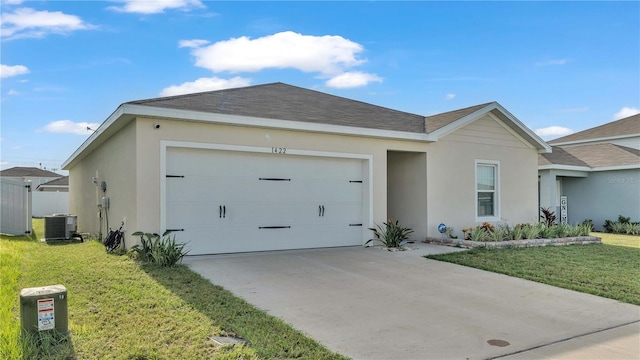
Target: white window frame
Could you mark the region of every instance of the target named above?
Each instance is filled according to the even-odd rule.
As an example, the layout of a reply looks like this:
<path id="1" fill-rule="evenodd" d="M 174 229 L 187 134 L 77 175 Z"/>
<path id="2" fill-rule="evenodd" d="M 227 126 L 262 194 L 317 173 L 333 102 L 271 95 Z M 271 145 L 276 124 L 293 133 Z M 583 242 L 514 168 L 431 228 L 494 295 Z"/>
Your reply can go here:
<path id="1" fill-rule="evenodd" d="M 495 221 L 499 221 L 500 219 L 501 188 L 500 183 L 500 161 L 490 160 L 485 160 L 475 159 L 475 166 L 474 197 L 474 204 L 475 220 L 476 222 Z M 494 193 L 494 214 L 491 216 L 479 216 L 478 211 L 478 193 L 480 192 L 478 189 L 478 170 L 479 166 L 493 166 L 495 169 L 495 176 L 494 180 L 495 184 Z"/>

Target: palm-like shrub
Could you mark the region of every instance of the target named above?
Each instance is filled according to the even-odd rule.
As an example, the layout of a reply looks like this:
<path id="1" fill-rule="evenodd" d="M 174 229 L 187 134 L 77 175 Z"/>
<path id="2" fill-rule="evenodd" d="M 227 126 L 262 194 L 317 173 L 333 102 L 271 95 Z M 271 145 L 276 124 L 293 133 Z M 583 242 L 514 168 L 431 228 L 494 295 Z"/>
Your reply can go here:
<path id="1" fill-rule="evenodd" d="M 375 228 L 370 228 L 368 229 L 374 232 L 374 238 L 368 240 L 365 244 L 366 245 L 372 242 L 378 241 L 388 248 L 402 249 L 402 241 L 408 240 L 410 234 L 414 232 L 411 228 L 400 226 L 397 219 L 394 223 L 393 219 L 387 219 L 389 220 L 381 225 L 377 224 Z"/>
<path id="2" fill-rule="evenodd" d="M 169 267 L 174 266 L 179 263 L 188 252 L 185 248 L 186 244 L 176 242 L 175 236 L 170 236 L 171 231 L 167 231 L 161 236 L 156 233 L 146 233 L 138 231 L 131 235 L 140 236 L 141 242 L 141 246 L 137 245 L 133 246 L 131 250 L 139 260 L 156 264 L 160 266 Z"/>

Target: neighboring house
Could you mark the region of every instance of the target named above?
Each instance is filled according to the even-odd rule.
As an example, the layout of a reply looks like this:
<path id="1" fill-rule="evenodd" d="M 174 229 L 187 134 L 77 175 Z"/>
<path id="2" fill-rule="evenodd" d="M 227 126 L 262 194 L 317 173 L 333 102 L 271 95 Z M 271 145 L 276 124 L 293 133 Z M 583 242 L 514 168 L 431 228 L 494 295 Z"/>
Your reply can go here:
<path id="1" fill-rule="evenodd" d="M 33 217 L 42 217 L 58 213 L 69 213 L 69 183 L 68 176 L 64 176 L 50 171 L 32 167 L 14 167 L 12 168 L 0 171 L 0 177 L 20 181 L 31 181 L 31 208 L 30 212 Z"/>
<path id="2" fill-rule="evenodd" d="M 555 210 L 559 220 L 562 214 L 560 207 L 561 197 L 566 197 L 567 223 L 578 223 L 588 219 L 592 220 L 596 230 L 601 230 L 605 220 L 617 220 L 619 214 L 630 218 L 634 221 L 640 221 L 640 114 L 625 118 L 550 141 L 552 152 L 539 155 L 540 206 Z"/>
<path id="3" fill-rule="evenodd" d="M 68 175 L 60 178 L 49 181 L 41 184 L 36 187 L 36 191 L 53 192 L 69 192 L 69 180 Z"/>
<path id="4" fill-rule="evenodd" d="M 373 236 L 369 228 L 393 218 L 414 229 L 414 241 L 438 235 L 437 226 L 442 222 L 457 229 L 486 221 L 518 224 L 537 220 L 537 154 L 551 151 L 549 146 L 498 103 L 494 102 L 427 117 L 403 112 L 281 83 L 272 84 L 128 102 L 121 105 L 62 165 L 69 172 L 71 213 L 77 214 L 80 233 L 106 230 L 105 221 L 109 219 L 109 228 L 117 228 L 123 221 L 128 247 L 138 240 L 130 235 L 135 231 L 158 232 L 175 229 L 177 241 L 188 242 L 191 255 L 304 248 L 361 245 Z"/>
<path id="5" fill-rule="evenodd" d="M 14 167 L 0 171 L 0 177 L 21 181 L 31 181 L 32 185 L 32 189 L 34 189 L 40 185 L 50 181 L 58 179 L 64 176 L 54 172 L 34 167 Z"/>

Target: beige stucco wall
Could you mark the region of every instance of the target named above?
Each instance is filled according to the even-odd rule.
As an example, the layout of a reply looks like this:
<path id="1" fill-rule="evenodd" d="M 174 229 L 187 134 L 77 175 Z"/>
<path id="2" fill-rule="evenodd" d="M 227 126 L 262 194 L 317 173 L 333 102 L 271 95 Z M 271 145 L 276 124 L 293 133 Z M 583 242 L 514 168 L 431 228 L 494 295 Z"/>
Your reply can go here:
<path id="1" fill-rule="evenodd" d="M 160 231 L 161 226 L 160 211 L 161 207 L 160 192 L 161 140 L 259 147 L 283 147 L 289 149 L 356 154 L 364 154 L 372 156 L 373 178 L 372 182 L 373 190 L 373 221 L 380 224 L 387 218 L 387 178 L 387 148 L 404 151 L 424 152 L 428 143 L 423 142 L 394 140 L 386 140 L 369 138 L 307 132 L 214 124 L 197 122 L 190 122 L 162 119 L 138 118 L 136 122 L 137 135 L 136 148 L 137 157 L 141 160 L 136 168 L 137 180 L 137 201 L 149 210 L 138 212 L 137 228 L 127 230 Z M 160 128 L 156 129 L 154 124 L 159 124 Z"/>
<path id="2" fill-rule="evenodd" d="M 258 147 L 281 147 L 298 150 L 369 155 L 372 159 L 372 196 L 373 222 L 383 223 L 390 212 L 404 224 L 416 230 L 415 239 L 419 240 L 426 236 L 437 236 L 437 224 L 443 222 L 459 230 L 463 227 L 475 224 L 475 159 L 500 161 L 501 198 L 501 217 L 510 224 L 535 221 L 537 214 L 537 151 L 517 138 L 494 118 L 488 115 L 433 143 L 373 138 L 195 122 L 147 118 L 134 119 L 96 150 L 70 168 L 70 210 L 78 216 L 80 231 L 93 233 L 98 231 L 96 186 L 90 180 L 98 172 L 99 181 L 107 181 L 107 194 L 111 199 L 109 218 L 111 227 L 116 227 L 126 217 L 126 239 L 129 247 L 138 241 L 129 235 L 136 231 L 161 232 L 161 165 L 161 140 Z M 388 198 L 388 180 L 393 187 Z M 398 186 L 406 186 L 410 191 L 398 190 Z M 393 173 L 389 181 L 387 169 Z M 409 155 L 397 155 L 403 152 L 413 153 Z M 395 163 L 388 166 L 388 158 Z"/>
<path id="3" fill-rule="evenodd" d="M 70 213 L 78 215 L 78 231 L 93 234 L 97 234 L 100 230 L 98 213 L 99 209 L 97 205 L 102 197 L 106 196 L 110 198 L 110 206 L 107 213 L 103 212 L 103 239 L 107 232 L 106 225 L 106 216 L 108 216 L 110 228 L 117 229 L 126 217 L 126 230 L 136 226 L 136 216 L 137 206 L 135 194 L 136 190 L 135 174 L 136 170 L 136 132 L 134 123 L 130 123 L 114 135 L 100 147 L 91 153 L 76 165 L 69 169 L 69 201 Z M 104 180 L 107 184 L 106 194 L 99 190 L 99 185 Z M 97 176 L 97 184 L 92 183 L 92 178 Z M 131 237 L 127 236 L 126 241 Z"/>
<path id="4" fill-rule="evenodd" d="M 454 227 L 459 236 L 461 229 L 468 226 L 476 226 L 482 222 L 475 222 L 475 160 L 499 161 L 500 179 L 500 222 L 512 224 L 537 221 L 537 150 L 520 140 L 489 114 L 482 118 L 450 134 L 439 141 L 430 145 L 427 152 L 428 214 L 428 232 L 430 236 L 440 236 L 436 229 L 440 222 Z"/>
<path id="5" fill-rule="evenodd" d="M 428 201 L 427 196 L 427 168 L 426 153 L 422 152 L 408 152 L 388 151 L 387 181 L 388 185 L 387 192 L 387 217 L 400 221 L 400 225 L 408 227 L 414 230 L 410 240 L 421 241 L 427 236 L 427 205 Z"/>

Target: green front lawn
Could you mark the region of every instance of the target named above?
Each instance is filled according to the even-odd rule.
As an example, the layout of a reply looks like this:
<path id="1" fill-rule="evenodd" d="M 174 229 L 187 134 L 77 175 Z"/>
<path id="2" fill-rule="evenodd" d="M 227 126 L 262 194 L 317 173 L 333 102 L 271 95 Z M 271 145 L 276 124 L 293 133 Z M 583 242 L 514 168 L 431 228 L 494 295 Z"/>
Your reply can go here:
<path id="1" fill-rule="evenodd" d="M 105 358 L 128 359 L 209 359 L 298 358 L 336 359 L 342 357 L 329 351 L 316 342 L 283 322 L 254 307 L 182 266 L 167 268 L 138 264 L 126 256 L 106 255 L 103 245 L 94 241 L 56 245 L 48 245 L 36 240 L 43 235 L 43 220 L 34 219 L 34 235 L 27 237 L 0 236 L 0 325 L 0 359 L 30 358 L 34 359 Z M 20 337 L 19 293 L 22 288 L 61 284 L 67 288 L 70 335 L 70 341 L 49 345 L 37 345 Z M 242 338 L 249 343 L 245 346 L 217 346 L 209 339 L 221 335 L 230 335 Z"/>
<path id="2" fill-rule="evenodd" d="M 640 248 L 617 246 L 602 244 L 555 246 L 522 248 L 492 249 L 479 248 L 469 251 L 427 256 L 427 258 L 459 264 L 569 289 L 614 299 L 624 302 L 640 305 Z"/>
<path id="3" fill-rule="evenodd" d="M 601 238 L 603 244 L 624 246 L 640 248 L 640 236 L 636 236 L 620 234 L 604 233 L 595 232 L 590 234 Z"/>

